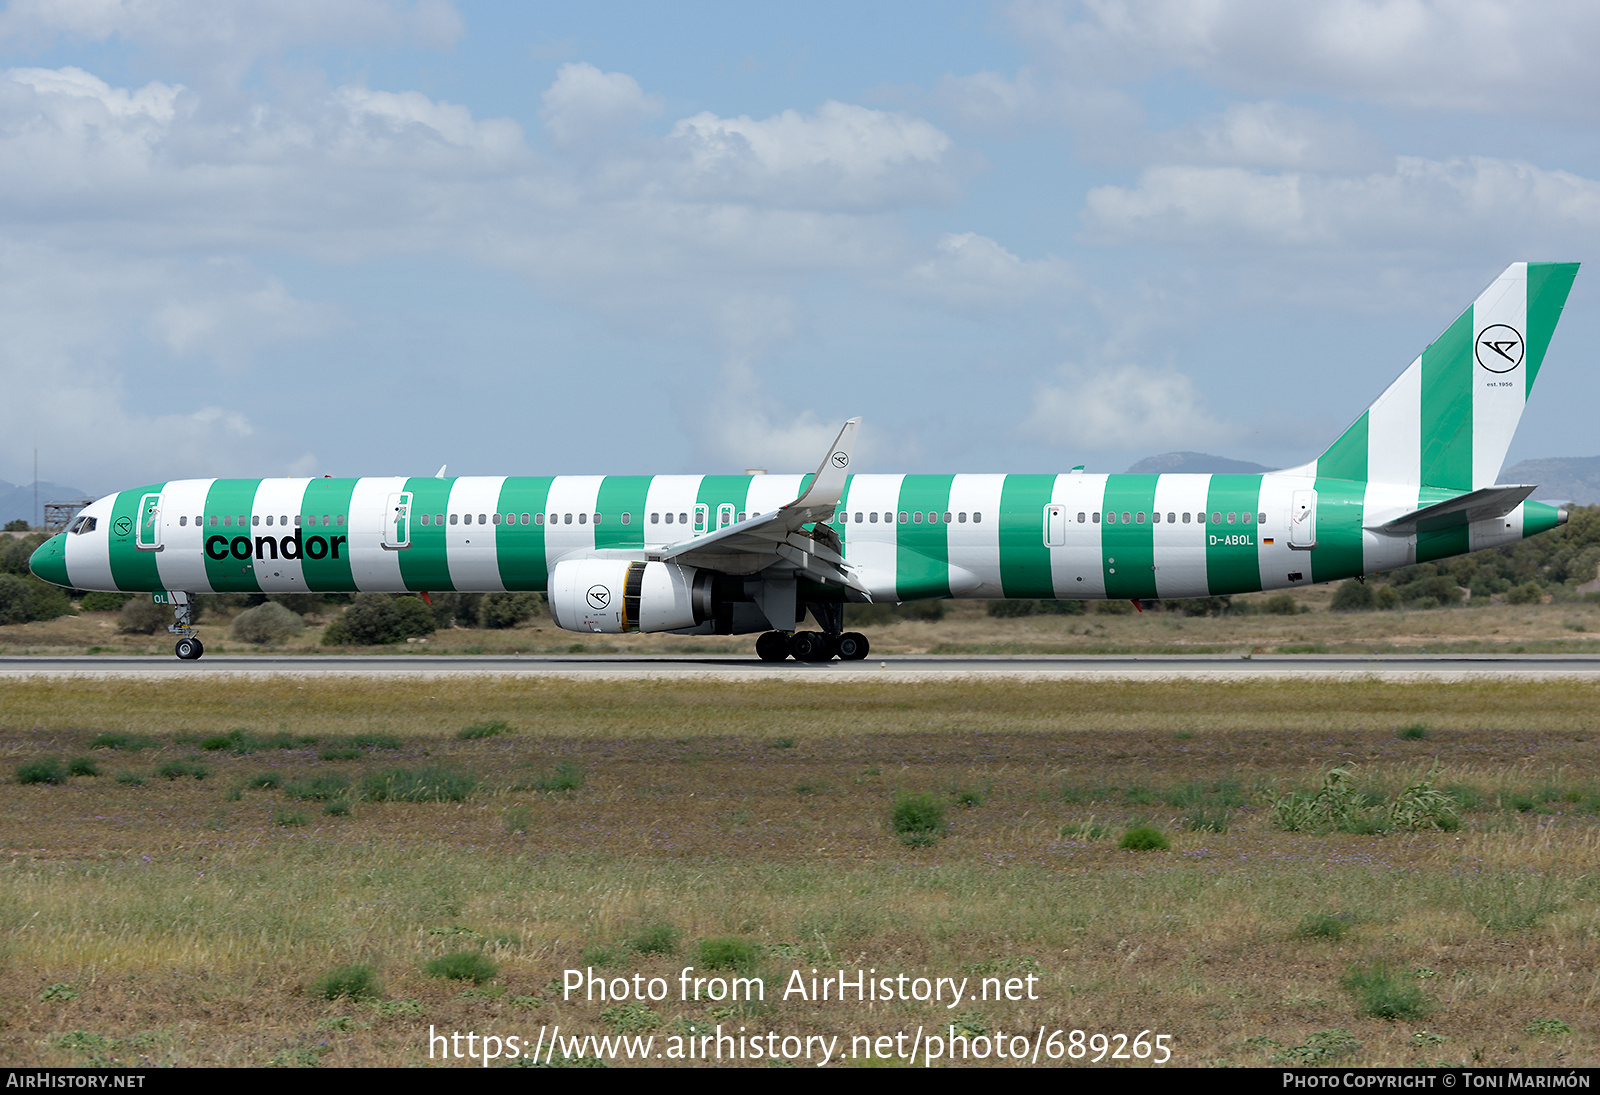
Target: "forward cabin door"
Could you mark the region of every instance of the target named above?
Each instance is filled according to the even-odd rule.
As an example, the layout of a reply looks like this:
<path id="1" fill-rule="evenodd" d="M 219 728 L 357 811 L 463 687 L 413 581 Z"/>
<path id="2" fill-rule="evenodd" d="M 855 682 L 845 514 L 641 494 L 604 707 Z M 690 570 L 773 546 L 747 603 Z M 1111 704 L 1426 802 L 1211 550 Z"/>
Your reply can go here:
<path id="1" fill-rule="evenodd" d="M 1317 492 L 1313 490 L 1297 490 L 1292 492 L 1289 537 L 1289 547 L 1298 550 L 1308 550 L 1315 547 L 1317 542 L 1316 517 Z"/>
<path id="2" fill-rule="evenodd" d="M 1047 547 L 1064 547 L 1066 542 L 1067 509 L 1065 505 L 1052 503 L 1044 508 L 1044 542 Z"/>
<path id="3" fill-rule="evenodd" d="M 382 545 L 385 550 L 403 550 L 410 547 L 412 493 L 408 492 L 388 494 Z"/>
<path id="4" fill-rule="evenodd" d="M 147 494 L 141 498 L 135 545 L 139 551 L 162 551 L 161 532 L 161 514 L 162 494 Z"/>

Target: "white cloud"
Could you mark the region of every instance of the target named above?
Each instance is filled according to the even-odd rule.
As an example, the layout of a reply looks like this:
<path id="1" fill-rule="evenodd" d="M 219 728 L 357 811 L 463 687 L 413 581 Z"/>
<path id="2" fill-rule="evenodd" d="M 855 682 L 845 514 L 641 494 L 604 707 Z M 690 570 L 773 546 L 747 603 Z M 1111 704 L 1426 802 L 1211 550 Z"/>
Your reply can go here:
<path id="1" fill-rule="evenodd" d="M 1076 81 L 1126 83 L 1175 69 L 1191 72 L 1224 87 L 1255 93 L 1308 90 L 1401 107 L 1501 113 L 1530 110 L 1586 118 L 1600 78 L 1592 59 L 1600 49 L 1600 7 L 1557 0 L 1281 0 L 1085 0 L 1024 0 L 1009 9 L 1019 35 L 1045 64 Z"/>
<path id="2" fill-rule="evenodd" d="M 587 63 L 569 63 L 561 66 L 554 84 L 543 93 L 541 115 L 552 138 L 560 146 L 572 146 L 592 142 L 616 130 L 633 126 L 662 112 L 660 97 L 646 95 L 632 77 L 620 72 L 606 73 Z"/>
<path id="3" fill-rule="evenodd" d="M 1235 103 L 1223 111 L 1159 138 L 1153 151 L 1166 162 L 1194 164 L 1220 164 L 1256 168 L 1335 169 L 1350 170 L 1382 163 L 1382 145 L 1351 122 L 1317 112 L 1273 102 Z"/>
<path id="4" fill-rule="evenodd" d="M 1509 246 L 1571 246 L 1575 235 L 1600 240 L 1600 183 L 1565 171 L 1546 170 L 1530 164 L 1480 157 L 1436 161 L 1402 156 L 1390 172 L 1351 177 L 1292 172 L 1274 174 L 1234 168 L 1175 166 L 1151 168 L 1132 187 L 1104 186 L 1088 192 L 1083 218 L 1092 239 L 1101 242 L 1159 242 L 1197 245 L 1247 242 L 1266 245 L 1391 247 L 1458 243 L 1463 233 L 1472 233 L 1476 243 L 1500 241 Z"/>
<path id="5" fill-rule="evenodd" d="M 1226 430 L 1204 407 L 1203 401 L 1191 380 L 1180 373 L 1128 365 L 1116 368 L 1063 367 L 1057 380 L 1040 386 L 1035 395 L 1033 410 L 1023 427 L 1023 433 L 1054 446 L 1080 453 L 1197 447 L 1210 444 L 1225 436 Z"/>
<path id="6" fill-rule="evenodd" d="M 944 235 L 937 242 L 933 256 L 911 268 L 907 282 L 910 292 L 931 297 L 959 309 L 977 311 L 1014 308 L 1041 298 L 1059 297 L 1079 287 L 1079 280 L 1066 262 L 1053 256 L 1025 262 L 992 239 L 970 232 Z"/>

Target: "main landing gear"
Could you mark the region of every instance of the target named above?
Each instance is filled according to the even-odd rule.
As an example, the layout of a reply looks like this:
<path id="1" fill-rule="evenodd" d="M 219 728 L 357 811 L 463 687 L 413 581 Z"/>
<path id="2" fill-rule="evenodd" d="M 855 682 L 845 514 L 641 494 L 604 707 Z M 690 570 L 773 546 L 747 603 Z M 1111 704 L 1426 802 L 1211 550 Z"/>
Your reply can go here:
<path id="1" fill-rule="evenodd" d="M 812 631 L 802 631 L 789 635 L 776 631 L 761 634 L 756 643 L 756 652 L 761 661 L 778 662 L 793 656 L 797 661 L 825 663 L 835 657 L 845 661 L 863 660 L 869 655 L 869 642 L 863 634 L 849 632 L 833 635 Z"/>
<path id="2" fill-rule="evenodd" d="M 192 598 L 185 594 L 177 594 L 173 596 L 183 598 L 182 603 L 174 603 L 173 609 L 176 622 L 168 626 L 169 632 L 179 636 L 175 646 L 175 654 L 181 660 L 198 660 L 203 654 L 204 648 L 193 625 L 193 607 Z"/>

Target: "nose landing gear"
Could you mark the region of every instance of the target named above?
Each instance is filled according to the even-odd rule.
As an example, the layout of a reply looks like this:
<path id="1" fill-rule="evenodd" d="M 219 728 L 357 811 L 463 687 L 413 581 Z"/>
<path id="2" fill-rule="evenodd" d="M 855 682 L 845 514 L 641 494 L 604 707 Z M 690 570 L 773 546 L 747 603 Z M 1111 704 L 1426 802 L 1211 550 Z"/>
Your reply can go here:
<path id="1" fill-rule="evenodd" d="M 181 660 L 198 660 L 203 654 L 204 648 L 193 625 L 193 604 L 191 595 L 176 592 L 169 595 L 173 598 L 173 611 L 176 622 L 168 626 L 168 631 L 180 637 L 175 645 L 175 654 Z"/>

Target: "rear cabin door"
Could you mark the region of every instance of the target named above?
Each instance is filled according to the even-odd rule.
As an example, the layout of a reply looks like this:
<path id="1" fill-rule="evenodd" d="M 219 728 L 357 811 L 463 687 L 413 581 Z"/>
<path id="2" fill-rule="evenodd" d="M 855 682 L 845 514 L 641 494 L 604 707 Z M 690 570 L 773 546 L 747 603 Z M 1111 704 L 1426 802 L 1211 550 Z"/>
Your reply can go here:
<path id="1" fill-rule="evenodd" d="M 385 517 L 383 547 L 388 550 L 403 550 L 409 548 L 410 544 L 412 494 L 409 492 L 391 493 L 388 497 Z"/>
<path id="2" fill-rule="evenodd" d="M 1307 550 L 1315 547 L 1317 542 L 1316 517 L 1317 492 L 1313 490 L 1297 490 L 1292 492 L 1289 537 L 1289 545 L 1292 549 Z"/>
<path id="3" fill-rule="evenodd" d="M 1046 546 L 1053 547 L 1060 547 L 1065 546 L 1066 534 L 1066 506 L 1059 504 L 1050 504 L 1044 508 L 1044 538 Z"/>

